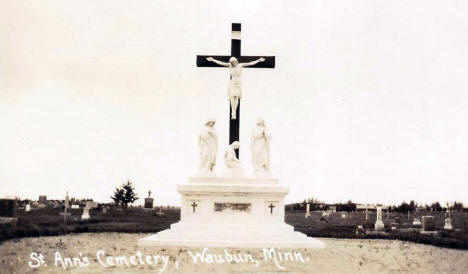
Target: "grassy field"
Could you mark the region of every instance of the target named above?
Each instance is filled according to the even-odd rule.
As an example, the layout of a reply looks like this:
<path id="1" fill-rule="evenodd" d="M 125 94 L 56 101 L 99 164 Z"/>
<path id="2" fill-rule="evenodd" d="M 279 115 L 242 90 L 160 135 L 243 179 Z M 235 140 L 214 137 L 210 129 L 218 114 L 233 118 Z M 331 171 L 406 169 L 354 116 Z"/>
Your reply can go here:
<path id="1" fill-rule="evenodd" d="M 164 215 L 158 216 L 155 210 L 147 210 L 139 208 L 128 208 L 127 210 L 111 209 L 104 215 L 101 210 L 90 210 L 91 220 L 81 220 L 82 209 L 72 210 L 66 224 L 61 214 L 62 210 L 47 208 L 27 212 L 20 212 L 16 223 L 6 224 L 0 224 L 0 242 L 13 238 L 61 235 L 71 233 L 96 232 L 154 233 L 168 228 L 180 219 L 180 209 L 163 209 Z M 339 213 L 334 213 L 327 217 L 323 217 L 321 212 L 311 212 L 311 218 L 304 219 L 305 211 L 286 211 L 286 223 L 294 226 L 296 230 L 314 237 L 398 239 L 446 247 L 468 249 L 468 213 L 456 213 L 452 215 L 452 223 L 457 231 L 443 231 L 437 235 L 424 235 L 410 229 L 412 220 L 408 220 L 407 214 L 391 213 L 388 219 L 385 212 L 382 217 L 385 224 L 387 233 L 381 234 L 356 234 L 356 227 L 361 224 L 366 228 L 373 228 L 376 219 L 375 212 L 369 213 L 369 218 L 366 222 L 364 212 Z M 436 230 L 442 230 L 445 217 L 444 213 L 438 211 L 435 215 Z M 399 231 L 390 231 L 390 224 L 395 222 L 396 217 L 400 218 Z M 346 214 L 346 218 L 342 217 L 342 213 Z"/>
<path id="2" fill-rule="evenodd" d="M 69 233 L 92 232 L 115 232 L 142 233 L 157 232 L 169 228 L 171 224 L 177 222 L 180 218 L 180 211 L 177 209 L 165 209 L 163 216 L 158 216 L 155 210 L 146 210 L 139 208 L 130 208 L 123 210 L 109 209 L 105 215 L 101 210 L 93 209 L 90 210 L 91 219 L 85 220 L 81 220 L 82 209 L 71 210 L 71 216 L 68 216 L 67 222 L 64 222 L 64 217 L 59 215 L 63 210 L 44 208 L 28 212 L 21 212 L 17 217 L 17 223 L 5 224 L 0 224 L 0 242 L 7 239 L 34 236 L 50 236 L 61 235 Z"/>
<path id="3" fill-rule="evenodd" d="M 436 235 L 421 234 L 417 230 L 412 228 L 413 216 L 408 221 L 408 215 L 400 213 L 390 213 L 388 217 L 386 213 L 383 213 L 383 221 L 385 225 L 385 233 L 373 234 L 356 234 L 356 227 L 361 224 L 365 228 L 373 228 L 376 218 L 376 212 L 369 212 L 369 217 L 367 222 L 365 218 L 365 212 L 341 212 L 333 213 L 328 217 L 322 217 L 322 212 L 311 212 L 311 218 L 304 218 L 305 212 L 296 211 L 288 211 L 286 214 L 286 222 L 294 226 L 296 230 L 313 237 L 353 238 L 390 239 L 397 239 L 420 243 L 452 248 L 468 249 L 468 213 L 453 213 L 451 217 L 453 226 L 458 229 L 451 231 L 444 231 L 445 212 L 437 212 L 431 213 L 435 218 L 435 224 L 436 230 L 442 231 Z M 397 217 L 400 223 L 395 225 L 400 229 L 393 231 L 391 229 L 391 224 L 395 224 Z M 347 216 L 345 218 L 341 217 L 343 213 Z"/>

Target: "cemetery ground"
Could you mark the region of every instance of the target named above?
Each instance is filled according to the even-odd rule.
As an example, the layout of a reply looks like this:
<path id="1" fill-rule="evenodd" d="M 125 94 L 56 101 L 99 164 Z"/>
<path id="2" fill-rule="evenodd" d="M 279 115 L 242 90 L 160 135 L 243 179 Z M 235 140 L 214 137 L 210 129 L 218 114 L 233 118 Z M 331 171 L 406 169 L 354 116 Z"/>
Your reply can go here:
<path id="1" fill-rule="evenodd" d="M 435 218 L 435 228 L 439 233 L 420 234 L 418 229 L 412 227 L 413 216 L 408 220 L 407 214 L 391 212 L 387 219 L 387 214 L 383 213 L 383 221 L 385 225 L 385 231 L 378 233 L 366 233 L 356 228 L 361 225 L 365 228 L 373 229 L 376 218 L 375 212 L 369 212 L 368 220 L 365 219 L 365 212 L 339 212 L 331 213 L 327 216 L 322 216 L 322 212 L 312 211 L 310 218 L 304 218 L 305 213 L 303 210 L 293 211 L 286 210 L 286 223 L 294 226 L 295 230 L 302 232 L 312 237 L 375 239 L 395 239 L 450 248 L 468 249 L 468 212 L 452 213 L 452 222 L 455 229 L 451 231 L 443 231 L 445 212 L 430 212 Z M 169 228 L 171 224 L 180 221 L 180 209 L 172 207 L 166 207 L 162 209 L 163 214 L 158 214 L 156 209 L 130 208 L 124 210 L 117 208 L 110 208 L 105 214 L 98 208 L 90 210 L 91 219 L 81 221 L 82 209 L 76 209 L 68 210 L 71 214 L 64 223 L 63 210 L 58 208 L 42 208 L 27 212 L 22 211 L 18 212 L 17 221 L 12 223 L 0 224 L 0 243 L 6 240 L 26 237 L 55 236 L 73 233 L 94 232 L 155 233 Z M 398 228 L 391 231 L 391 226 Z"/>
<path id="2" fill-rule="evenodd" d="M 65 236 L 25 238 L 5 242 L 0 245 L 0 273 L 164 273 L 465 273 L 468 268 L 468 251 L 442 248 L 432 246 L 393 240 L 344 239 L 320 238 L 326 245 L 326 249 L 282 249 L 283 254 L 296 252 L 300 253 L 304 262 L 293 259 L 284 260 L 277 263 L 271 260 L 265 261 L 262 249 L 247 249 L 227 248 L 228 254 L 250 254 L 259 264 L 248 262 L 217 262 L 211 263 L 198 261 L 194 262 L 189 252 L 193 254 L 201 253 L 204 248 L 156 247 L 137 247 L 137 240 L 151 234 L 139 233 L 83 233 Z M 41 253 L 47 265 L 34 268 L 29 267 L 28 263 L 32 261 L 34 266 L 38 264 L 30 258 L 32 252 Z M 87 258 L 89 263 L 81 266 L 75 262 L 62 264 L 63 258 L 82 259 Z M 146 262 L 147 255 L 166 257 L 167 265 L 161 260 L 156 264 Z M 132 263 L 130 258 L 139 252 L 145 261 Z M 223 254 L 225 249 L 217 248 L 210 248 L 206 251 L 212 254 Z M 129 265 L 124 264 L 127 260 Z"/>

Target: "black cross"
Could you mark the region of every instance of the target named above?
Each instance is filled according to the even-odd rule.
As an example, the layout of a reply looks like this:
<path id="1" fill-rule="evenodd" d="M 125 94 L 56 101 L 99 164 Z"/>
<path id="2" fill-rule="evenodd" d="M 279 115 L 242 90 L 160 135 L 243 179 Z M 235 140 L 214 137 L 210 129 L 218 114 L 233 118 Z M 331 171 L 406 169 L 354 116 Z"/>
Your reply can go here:
<path id="1" fill-rule="evenodd" d="M 206 60 L 207 57 L 212 57 L 217 60 L 224 62 L 229 62 L 230 57 L 236 57 L 240 63 L 244 63 L 253 61 L 258 59 L 262 57 L 266 60 L 249 67 L 256 68 L 275 68 L 275 56 L 241 56 L 241 41 L 240 37 L 241 29 L 241 23 L 232 23 L 231 56 L 222 55 L 224 56 L 216 55 L 197 55 L 197 67 L 222 67 L 222 66 Z M 231 119 L 231 115 L 232 109 L 230 104 L 230 108 L 228 118 L 230 122 L 229 133 L 229 144 L 231 144 L 235 141 L 239 141 L 240 112 L 240 99 L 239 102 L 236 113 L 237 119 Z M 239 157 L 239 151 L 237 148 L 236 153 L 238 159 Z"/>
<path id="2" fill-rule="evenodd" d="M 268 206 L 270 209 L 270 213 L 273 214 L 273 208 L 275 208 L 275 207 L 272 203 Z"/>
<path id="3" fill-rule="evenodd" d="M 151 193 L 152 193 L 150 189 L 148 192 L 148 197 L 150 197 Z"/>
<path id="4" fill-rule="evenodd" d="M 193 212 L 195 212 L 195 208 L 198 206 L 194 201 L 191 205 L 193 208 Z"/>

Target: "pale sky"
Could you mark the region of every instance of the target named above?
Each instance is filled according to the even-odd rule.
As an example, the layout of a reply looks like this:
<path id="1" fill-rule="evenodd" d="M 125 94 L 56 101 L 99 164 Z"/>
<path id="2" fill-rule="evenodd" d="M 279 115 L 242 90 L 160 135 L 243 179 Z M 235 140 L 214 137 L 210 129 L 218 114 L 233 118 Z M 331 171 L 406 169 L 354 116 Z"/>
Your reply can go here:
<path id="1" fill-rule="evenodd" d="M 242 55 L 276 55 L 276 69 L 245 69 L 243 73 L 243 98 L 241 104 L 241 159 L 247 174 L 251 173 L 249 138 L 257 117 L 262 116 L 272 131 L 272 171 L 282 184 L 291 187 L 286 202 L 296 202 L 312 196 L 328 202 L 397 203 L 413 199 L 423 203 L 458 200 L 468 204 L 468 25 L 466 1 L 218 1 L 116 1 L 15 0 L 0 2 L 0 195 L 36 199 L 41 193 L 52 199 L 63 199 L 66 190 L 74 197 L 109 202 L 113 190 L 128 179 L 134 182 L 141 204 L 151 188 L 156 204 L 179 205 L 180 198 L 175 185 L 187 182 L 198 164 L 197 138 L 199 130 L 207 118 L 214 116 L 220 140 L 217 173 L 221 175 L 223 167 L 222 154 L 228 143 L 228 70 L 223 68 L 196 68 L 196 54 L 226 55 L 230 53 L 230 29 L 233 22 L 242 23 Z"/>

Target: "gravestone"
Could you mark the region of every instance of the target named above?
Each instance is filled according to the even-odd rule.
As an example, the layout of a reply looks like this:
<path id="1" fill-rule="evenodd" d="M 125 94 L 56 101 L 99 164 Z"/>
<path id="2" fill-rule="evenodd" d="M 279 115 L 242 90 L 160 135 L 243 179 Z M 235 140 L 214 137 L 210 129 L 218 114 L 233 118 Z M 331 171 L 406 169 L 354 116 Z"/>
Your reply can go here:
<path id="1" fill-rule="evenodd" d="M 395 223 L 400 224 L 401 223 L 400 218 L 401 217 L 395 217 Z"/>
<path id="2" fill-rule="evenodd" d="M 72 214 L 67 212 L 69 207 L 70 207 L 70 203 L 68 193 L 68 191 L 67 191 L 65 196 L 64 203 L 64 212 L 58 214 L 64 216 L 64 223 L 66 223 L 67 219 L 68 216 L 72 216 L 70 215 Z"/>
<path id="3" fill-rule="evenodd" d="M 377 211 L 376 222 L 374 227 L 376 231 L 379 231 L 384 230 L 384 224 L 382 220 L 382 209 L 381 207 L 377 207 Z"/>
<path id="4" fill-rule="evenodd" d="M 156 213 L 157 216 L 162 216 L 166 214 L 162 211 L 162 206 L 160 206 L 158 211 Z"/>
<path id="5" fill-rule="evenodd" d="M 425 231 L 435 231 L 435 220 L 434 216 L 423 216 L 422 219 L 422 230 Z"/>
<path id="6" fill-rule="evenodd" d="M 82 220 L 86 220 L 90 218 L 89 212 L 93 205 L 93 203 L 88 201 L 87 203 L 86 201 L 86 205 L 83 209 L 83 213 L 81 217 Z"/>
<path id="7" fill-rule="evenodd" d="M 80 208 L 79 205 L 75 204 L 73 204 L 72 206 L 71 204 L 71 209 L 79 209 Z"/>
<path id="8" fill-rule="evenodd" d="M 452 222 L 450 217 L 449 217 L 445 219 L 444 225 L 444 229 L 447 230 L 451 230 L 453 229 Z"/>
<path id="9" fill-rule="evenodd" d="M 26 204 L 25 208 L 25 212 L 30 212 L 31 211 L 31 207 L 30 204 Z"/>
<path id="10" fill-rule="evenodd" d="M 420 228 L 422 225 L 420 218 L 416 217 L 414 217 L 413 221 L 412 226 L 416 228 Z"/>
<path id="11" fill-rule="evenodd" d="M 153 208 L 153 203 L 154 199 L 150 197 L 150 196 L 152 192 L 150 191 L 148 191 L 148 196 L 149 197 L 145 198 L 144 202 L 145 200 L 144 208 L 149 208 L 149 209 Z"/>
<path id="12" fill-rule="evenodd" d="M 305 218 L 310 218 L 311 217 L 310 212 L 310 205 L 308 202 L 306 205 L 306 209 Z"/>
<path id="13" fill-rule="evenodd" d="M 83 212 L 81 218 L 82 220 L 86 220 L 90 218 L 89 212 L 89 208 L 88 207 L 84 207 L 83 210 Z"/>
<path id="14" fill-rule="evenodd" d="M 102 207 L 102 214 L 105 214 L 103 215 L 107 214 L 107 207 Z"/>
<path id="15" fill-rule="evenodd" d="M 0 220 L 7 222 L 14 221 L 17 215 L 18 204 L 18 200 L 15 198 L 1 198 L 0 201 Z"/>
<path id="16" fill-rule="evenodd" d="M 45 195 L 40 195 L 38 201 L 40 204 L 45 204 L 47 201 L 47 196 Z"/>
<path id="17" fill-rule="evenodd" d="M 70 208 L 70 199 L 68 193 L 68 192 L 67 190 L 64 202 L 64 205 L 66 209 Z"/>

